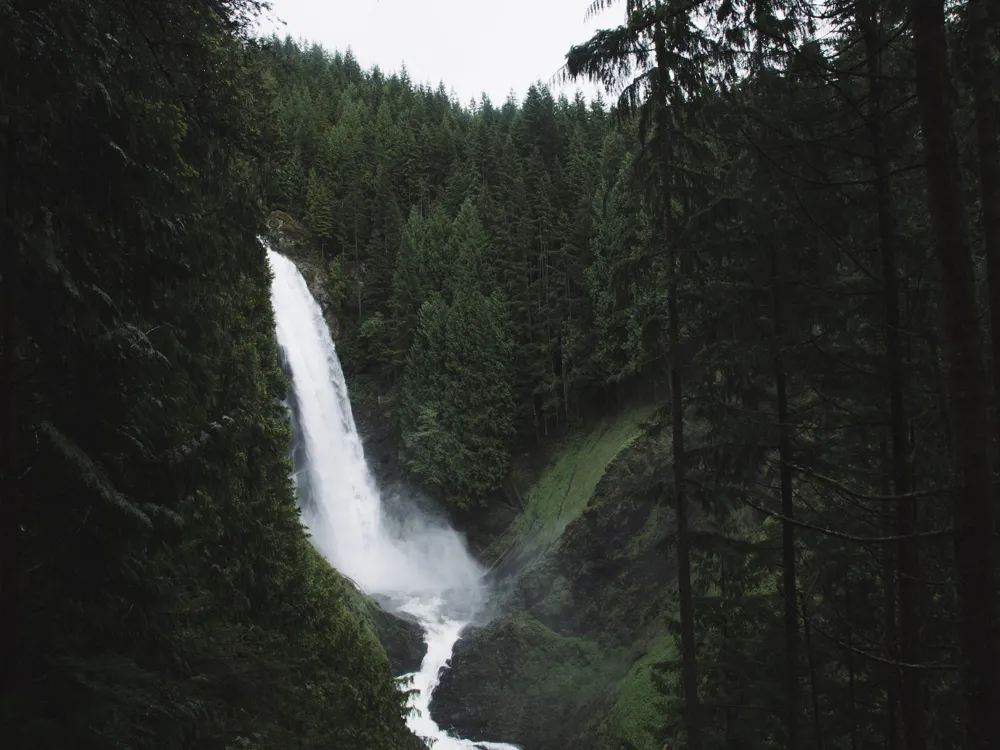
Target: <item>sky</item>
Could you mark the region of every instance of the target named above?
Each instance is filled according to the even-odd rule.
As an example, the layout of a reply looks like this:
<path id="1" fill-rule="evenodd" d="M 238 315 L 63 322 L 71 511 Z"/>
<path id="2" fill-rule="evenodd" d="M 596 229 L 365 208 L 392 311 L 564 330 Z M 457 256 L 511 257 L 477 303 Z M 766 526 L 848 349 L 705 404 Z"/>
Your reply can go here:
<path id="1" fill-rule="evenodd" d="M 597 28 L 616 26 L 623 16 L 624 8 L 614 6 L 595 18 L 584 21 L 590 0 L 270 0 L 273 9 L 261 25 L 261 31 L 320 43 L 325 49 L 346 51 L 349 46 L 363 69 L 376 65 L 386 74 L 399 71 L 404 62 L 413 83 L 445 84 L 463 104 L 485 92 L 494 104 L 502 104 L 512 90 L 520 100 L 532 83 L 540 80 L 549 85 L 554 94 L 564 93 L 571 98 L 578 89 L 591 99 L 599 89 L 587 82 L 560 84 L 552 80 L 564 63 L 565 55 L 572 45 L 586 41 Z"/>

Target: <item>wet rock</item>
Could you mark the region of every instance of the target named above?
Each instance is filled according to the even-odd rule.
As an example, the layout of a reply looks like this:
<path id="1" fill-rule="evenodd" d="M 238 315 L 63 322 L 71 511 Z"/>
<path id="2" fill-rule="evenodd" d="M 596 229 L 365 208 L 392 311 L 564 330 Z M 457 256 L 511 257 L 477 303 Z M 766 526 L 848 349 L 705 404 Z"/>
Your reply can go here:
<path id="1" fill-rule="evenodd" d="M 422 628 L 415 620 L 404 614 L 389 613 L 377 605 L 372 608 L 372 619 L 375 631 L 390 660 L 394 675 L 400 675 L 418 671 L 427 649 Z"/>
<path id="2" fill-rule="evenodd" d="M 431 715 L 439 725 L 463 737 L 477 741 L 502 741 L 514 743 L 527 750 L 561 750 L 582 745 L 593 710 L 607 701 L 607 686 L 614 683 L 615 664 L 609 653 L 596 643 L 583 639 L 560 636 L 529 616 L 519 615 L 499 619 L 482 628 L 470 628 L 456 646 L 449 669 L 444 672 L 431 704 Z"/>
<path id="3" fill-rule="evenodd" d="M 348 590 L 347 604 L 357 617 L 368 625 L 386 651 L 394 675 L 398 676 L 416 671 L 419 667 L 427 650 L 422 629 L 415 619 L 404 613 L 392 612 L 381 606 L 389 602 L 380 602 L 349 583 Z"/>

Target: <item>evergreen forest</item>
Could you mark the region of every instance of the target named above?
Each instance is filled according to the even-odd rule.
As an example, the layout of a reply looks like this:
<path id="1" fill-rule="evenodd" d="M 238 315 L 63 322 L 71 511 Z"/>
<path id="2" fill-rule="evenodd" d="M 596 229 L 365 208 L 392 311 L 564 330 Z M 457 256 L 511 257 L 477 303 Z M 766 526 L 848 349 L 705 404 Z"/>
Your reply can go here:
<path id="1" fill-rule="evenodd" d="M 657 542 L 656 619 L 670 645 L 652 666 L 647 735 L 586 731 L 572 746 L 592 750 L 751 750 L 988 750 L 1000 747 L 1000 590 L 996 547 L 1000 434 L 1000 5 L 986 0 L 593 0 L 606 28 L 568 50 L 557 80 L 536 82 L 522 99 L 458 101 L 445 90 L 359 64 L 350 52 L 254 32 L 259 0 L 0 0 L 0 242 L 2 489 L 0 500 L 0 736 L 9 748 L 324 748 L 408 750 L 422 745 L 405 727 L 406 697 L 352 587 L 307 543 L 289 476 L 291 444 L 262 237 L 272 238 L 313 271 L 361 425 L 382 434 L 405 479 L 445 509 L 501 583 L 530 568 L 526 542 L 512 555 L 508 531 L 529 516 L 524 491 L 569 435 L 639 404 L 644 419 L 595 533 L 644 544 L 626 509 L 642 502 L 667 525 Z M 553 93 L 572 80 L 596 81 L 606 93 L 595 101 Z M 584 632 L 564 614 L 544 624 L 567 638 Z M 598 580 L 604 559 L 580 551 L 581 569 Z M 569 747 L 528 734 L 523 750 Z"/>

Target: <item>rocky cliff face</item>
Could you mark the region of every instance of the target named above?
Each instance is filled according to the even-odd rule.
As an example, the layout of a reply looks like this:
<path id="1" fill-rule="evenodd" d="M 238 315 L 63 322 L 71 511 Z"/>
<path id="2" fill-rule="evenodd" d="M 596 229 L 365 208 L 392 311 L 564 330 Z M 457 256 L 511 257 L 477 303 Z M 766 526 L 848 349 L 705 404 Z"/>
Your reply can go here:
<path id="1" fill-rule="evenodd" d="M 660 503 L 657 488 L 663 469 L 656 459 L 665 448 L 654 438 L 641 438 L 625 445 L 606 465 L 583 506 L 549 545 L 536 550 L 536 557 L 498 581 L 500 592 L 493 603 L 495 618 L 484 627 L 470 628 L 460 641 L 432 702 L 432 716 L 442 725 L 474 739 L 513 741 L 527 750 L 658 748 L 663 744 L 657 735 L 666 705 L 652 682 L 656 663 L 673 657 L 673 638 L 669 635 L 673 609 L 671 580 L 675 574 L 665 547 L 672 534 L 672 513 Z M 565 521 L 555 514 L 543 525 L 557 528 Z M 580 458 L 590 462 L 600 458 L 597 451 Z M 574 481 L 575 473 L 563 472 L 562 481 Z M 526 512 L 543 512 L 530 502 Z M 568 497 L 563 497 L 559 509 L 565 510 Z M 535 537 L 545 536 L 536 526 Z M 612 432 L 612 442 L 622 434 Z"/>
<path id="2" fill-rule="evenodd" d="M 310 291 L 323 310 L 334 341 L 338 339 L 339 322 L 330 309 L 328 290 L 329 286 L 326 264 L 319 250 L 312 242 L 306 229 L 288 214 L 278 211 L 273 211 L 268 218 L 269 241 L 274 249 L 293 260 L 306 281 Z"/>

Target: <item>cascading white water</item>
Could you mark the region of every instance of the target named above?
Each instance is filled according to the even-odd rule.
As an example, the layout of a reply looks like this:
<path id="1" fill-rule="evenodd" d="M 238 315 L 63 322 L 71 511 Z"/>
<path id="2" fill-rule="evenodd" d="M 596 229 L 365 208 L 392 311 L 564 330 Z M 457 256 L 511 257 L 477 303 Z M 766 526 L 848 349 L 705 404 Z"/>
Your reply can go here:
<path id="1" fill-rule="evenodd" d="M 479 748 L 486 750 L 516 750 L 515 746 L 503 743 L 474 742 L 449 736 L 432 721 L 429 710 L 431 695 L 461 633 L 483 601 L 482 567 L 470 556 L 460 536 L 450 527 L 412 513 L 403 520 L 391 520 L 384 514 L 379 493 L 366 464 L 348 396 L 346 384 L 333 341 L 320 309 L 294 262 L 268 248 L 267 254 L 273 274 L 271 294 L 276 320 L 278 342 L 291 375 L 296 421 L 295 479 L 305 524 L 310 530 L 315 547 L 340 571 L 368 593 L 385 595 L 422 624 L 428 649 L 419 671 L 411 675 L 416 692 L 411 705 L 418 710 L 407 720 L 412 732 L 432 742 L 434 749 Z"/>

